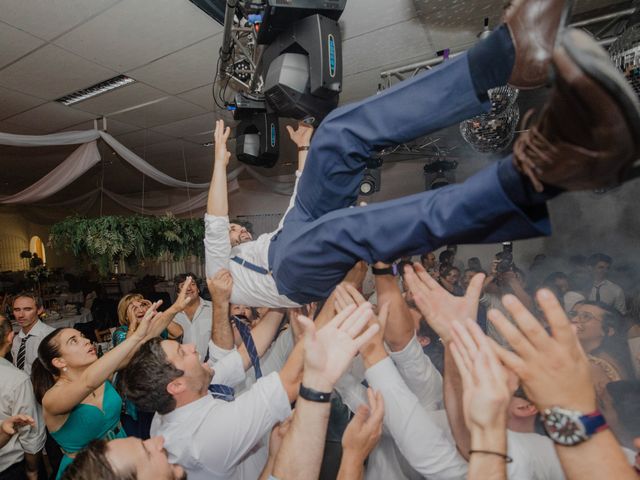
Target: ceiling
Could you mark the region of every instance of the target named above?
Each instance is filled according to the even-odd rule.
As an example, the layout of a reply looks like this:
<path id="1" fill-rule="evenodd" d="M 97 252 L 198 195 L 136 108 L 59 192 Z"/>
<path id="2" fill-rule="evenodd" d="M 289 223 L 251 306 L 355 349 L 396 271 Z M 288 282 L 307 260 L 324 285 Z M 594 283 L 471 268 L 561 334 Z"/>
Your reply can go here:
<path id="1" fill-rule="evenodd" d="M 159 169 L 174 177 L 196 182 L 208 182 L 211 172 L 211 148 L 201 145 L 211 139 L 214 121 L 219 118 L 231 119 L 228 113 L 215 107 L 211 92 L 218 50 L 222 39 L 222 27 L 187 0 L 0 0 L 0 132 L 23 134 L 41 134 L 94 128 L 94 119 L 106 117 L 107 130 L 122 143 Z M 344 75 L 341 103 L 357 100 L 376 93 L 381 71 L 434 57 L 436 51 L 446 48 L 461 50 L 473 44 L 486 16 L 494 26 L 498 22 L 504 0 L 349 0 L 342 18 Z M 70 153 L 74 147 L 22 148 L 0 147 L 0 194 L 11 194 L 21 190 L 48 172 Z M 97 166 L 53 199 L 58 200 L 75 197 L 102 182 L 112 191 L 135 194 L 164 188 L 127 166 L 103 145 L 104 164 Z M 125 74 L 135 79 L 136 83 L 69 107 L 56 103 L 54 99 L 117 75 Z M 293 171 L 294 150 L 290 142 L 283 142 L 282 157 L 277 167 L 263 172 L 267 175 L 289 174 Z M 609 6 L 618 2 L 602 0 L 578 0 L 574 12 L 578 14 Z M 469 152 L 455 128 L 441 134 L 442 143 Z M 390 185 L 384 196 L 396 196 L 405 192 L 406 185 Z"/>

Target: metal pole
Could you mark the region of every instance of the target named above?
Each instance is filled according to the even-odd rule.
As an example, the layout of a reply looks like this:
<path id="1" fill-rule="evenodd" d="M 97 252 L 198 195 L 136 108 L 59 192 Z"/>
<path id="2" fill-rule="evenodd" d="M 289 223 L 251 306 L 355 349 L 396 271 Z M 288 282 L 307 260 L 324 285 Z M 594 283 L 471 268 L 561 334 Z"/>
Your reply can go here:
<path id="1" fill-rule="evenodd" d="M 221 68 L 224 68 L 231 57 L 231 53 L 233 45 L 232 30 L 233 24 L 234 22 L 235 10 L 239 0 L 229 0 L 226 2 L 225 19 L 222 44 L 220 50 Z"/>

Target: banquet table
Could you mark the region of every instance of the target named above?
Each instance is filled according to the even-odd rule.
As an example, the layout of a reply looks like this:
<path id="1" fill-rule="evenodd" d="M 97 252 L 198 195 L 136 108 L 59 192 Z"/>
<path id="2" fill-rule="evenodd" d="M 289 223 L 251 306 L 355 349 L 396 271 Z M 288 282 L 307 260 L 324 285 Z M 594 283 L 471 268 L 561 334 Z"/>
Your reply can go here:
<path id="1" fill-rule="evenodd" d="M 93 321 L 92 315 L 90 309 L 82 308 L 80 314 L 65 314 L 56 316 L 52 315 L 47 318 L 45 318 L 44 323 L 54 328 L 69 328 L 73 327 L 76 323 L 87 323 Z"/>

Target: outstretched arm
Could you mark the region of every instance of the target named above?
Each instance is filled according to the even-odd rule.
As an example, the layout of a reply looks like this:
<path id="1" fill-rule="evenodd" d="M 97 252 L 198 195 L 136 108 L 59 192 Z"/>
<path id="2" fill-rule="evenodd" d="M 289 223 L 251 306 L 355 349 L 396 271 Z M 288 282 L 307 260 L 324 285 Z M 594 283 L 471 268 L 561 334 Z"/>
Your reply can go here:
<path id="1" fill-rule="evenodd" d="M 207 278 L 207 284 L 211 295 L 213 307 L 212 316 L 212 320 L 211 341 L 217 346 L 226 350 L 233 350 L 234 342 L 233 332 L 229 318 L 229 304 L 233 282 L 230 272 L 222 268 L 213 278 Z"/>
<path id="2" fill-rule="evenodd" d="M 230 154 L 227 149 L 226 143 L 230 133 L 230 127 L 225 127 L 224 120 L 217 120 L 214 137 L 215 143 L 215 152 L 213 174 L 208 196 L 207 211 L 208 215 L 221 216 L 228 216 L 227 170 Z"/>
<path id="3" fill-rule="evenodd" d="M 506 295 L 502 303 L 515 321 L 515 326 L 498 310 L 490 310 L 489 319 L 514 350 L 510 351 L 491 341 L 493 348 L 502 362 L 519 376 L 527 395 L 540 411 L 554 407 L 586 413 L 594 412 L 597 407 L 596 395 L 591 375 L 590 364 L 564 311 L 551 291 L 544 289 L 537 292 L 537 300 L 550 326 L 551 335 L 514 295 Z M 637 475 L 627 462 L 625 455 L 609 429 L 596 432 L 587 440 L 573 446 L 554 445 L 567 480 L 585 480 L 605 478 L 628 479 L 637 479 Z"/>
<path id="4" fill-rule="evenodd" d="M 314 131 L 313 127 L 303 122 L 299 122 L 298 127 L 294 130 L 292 126 L 287 126 L 287 130 L 291 139 L 298 149 L 298 172 L 302 172 L 304 168 L 312 135 Z"/>

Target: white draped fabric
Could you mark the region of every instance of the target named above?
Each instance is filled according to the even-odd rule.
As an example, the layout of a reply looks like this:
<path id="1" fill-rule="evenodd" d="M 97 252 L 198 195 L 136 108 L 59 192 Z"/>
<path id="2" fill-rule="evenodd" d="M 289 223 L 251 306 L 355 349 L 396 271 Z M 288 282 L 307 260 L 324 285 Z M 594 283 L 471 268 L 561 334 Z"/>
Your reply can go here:
<path id="1" fill-rule="evenodd" d="M 100 136 L 100 131 L 96 130 L 89 130 L 87 131 L 77 131 L 63 132 L 54 134 L 42 135 L 21 135 L 4 133 L 0 132 L 0 144 L 3 145 L 23 147 L 53 146 L 82 144 L 97 140 Z"/>
<path id="2" fill-rule="evenodd" d="M 82 145 L 78 148 L 65 160 L 44 177 L 25 189 L 13 195 L 0 197 L 0 203 L 9 204 L 16 204 L 33 203 L 53 195 L 67 186 L 95 165 L 99 163 L 101 158 L 95 140 Z"/>
<path id="3" fill-rule="evenodd" d="M 0 204 L 29 204 L 40 201 L 62 190 L 99 162 L 101 158 L 97 146 L 96 140 L 101 139 L 111 147 L 120 157 L 145 175 L 162 184 L 175 188 L 201 190 L 207 190 L 210 183 L 193 183 L 174 178 L 160 171 L 131 151 L 106 132 L 97 130 L 65 132 L 41 136 L 0 133 L 0 145 L 27 147 L 68 145 L 81 144 L 70 156 L 48 174 L 29 187 L 13 195 L 0 197 Z M 143 208 L 140 202 L 104 189 L 103 193 L 115 202 L 133 211 L 150 214 L 161 214 L 169 212 L 176 214 L 182 214 L 206 206 L 207 192 L 201 192 L 184 202 L 165 208 Z M 251 167 L 240 166 L 228 174 L 229 192 L 239 189 L 237 178 L 243 171 L 247 171 L 252 177 L 275 193 L 285 195 L 292 194 L 295 180 L 293 176 L 283 181 L 274 180 L 263 175 Z M 54 204 L 38 204 L 38 206 L 69 206 L 81 201 L 86 203 L 94 201 L 101 189 L 99 188 L 74 199 Z"/>

